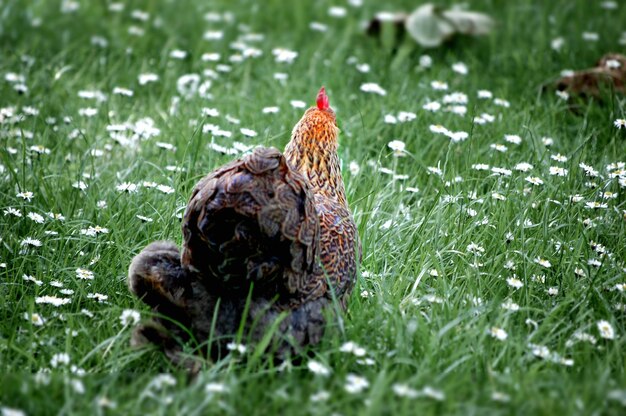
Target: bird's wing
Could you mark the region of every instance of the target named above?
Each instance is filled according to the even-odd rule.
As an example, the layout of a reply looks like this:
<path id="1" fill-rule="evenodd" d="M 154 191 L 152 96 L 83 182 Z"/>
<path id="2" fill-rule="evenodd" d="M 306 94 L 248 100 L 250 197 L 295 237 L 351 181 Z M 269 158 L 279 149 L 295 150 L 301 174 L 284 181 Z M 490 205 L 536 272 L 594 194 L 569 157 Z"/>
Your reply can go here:
<path id="1" fill-rule="evenodd" d="M 356 225 L 349 210 L 341 204 L 325 197 L 316 197 L 316 206 L 320 220 L 320 255 L 322 265 L 336 295 L 341 300 L 345 299 L 352 289 L 356 278 L 357 256 L 359 256 L 360 246 Z"/>

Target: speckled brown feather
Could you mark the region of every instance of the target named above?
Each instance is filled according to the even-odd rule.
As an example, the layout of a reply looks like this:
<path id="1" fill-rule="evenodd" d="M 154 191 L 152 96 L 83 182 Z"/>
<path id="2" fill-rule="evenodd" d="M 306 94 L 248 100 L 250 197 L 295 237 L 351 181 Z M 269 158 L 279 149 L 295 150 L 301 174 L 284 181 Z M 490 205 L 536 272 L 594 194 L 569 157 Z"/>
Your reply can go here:
<path id="1" fill-rule="evenodd" d="M 157 318 L 157 324 L 138 329 L 139 338 L 161 345 L 172 360 L 179 362 L 180 342 L 171 342 L 171 336 L 183 342 L 191 339 L 178 323 L 185 325 L 197 341 L 215 340 L 207 352 L 220 355 L 227 342 L 234 340 L 242 321 L 251 342 L 260 340 L 277 319 L 282 319 L 274 337 L 273 350 L 282 357 L 305 346 L 318 343 L 325 328 L 324 312 L 335 297 L 343 307 L 354 285 L 360 248 L 356 227 L 347 204 L 337 151 L 337 129 L 333 110 L 328 105 L 328 99 L 323 88 L 318 96 L 317 107 L 309 108 L 295 127 L 284 155 L 274 149 L 258 148 L 245 157 L 218 168 L 201 180 L 193 191 L 183 219 L 183 248 L 179 258 L 177 248 L 170 243 L 153 243 L 134 259 L 129 272 L 129 287 L 157 312 L 176 318 L 177 323 Z M 249 295 L 251 304 L 245 307 Z"/>

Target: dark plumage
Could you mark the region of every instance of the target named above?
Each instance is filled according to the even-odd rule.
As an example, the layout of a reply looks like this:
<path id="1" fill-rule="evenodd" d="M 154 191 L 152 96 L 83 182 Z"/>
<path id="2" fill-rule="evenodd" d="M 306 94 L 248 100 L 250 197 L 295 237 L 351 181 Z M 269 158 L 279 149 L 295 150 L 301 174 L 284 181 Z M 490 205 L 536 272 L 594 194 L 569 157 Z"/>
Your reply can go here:
<path id="1" fill-rule="evenodd" d="M 257 148 L 250 154 L 215 170 L 197 184 L 184 214 L 182 254 L 174 244 L 167 242 L 153 242 L 132 260 L 129 272 L 129 288 L 158 314 L 152 321 L 138 328 L 135 339 L 137 343 L 148 341 L 161 345 L 172 360 L 180 362 L 182 345 L 193 338 L 201 353 L 220 355 L 228 343 L 236 339 L 241 327 L 244 334 L 243 342 L 257 343 L 275 326 L 274 336 L 268 347 L 282 357 L 299 351 L 302 346 L 317 344 L 324 332 L 325 322 L 324 312 L 336 300 L 343 309 L 354 284 L 360 249 L 357 231 L 346 201 L 337 152 L 337 129 L 333 110 L 328 105 L 328 98 L 322 88 L 318 97 L 317 107 L 310 108 L 296 126 L 284 155 L 275 149 Z"/>

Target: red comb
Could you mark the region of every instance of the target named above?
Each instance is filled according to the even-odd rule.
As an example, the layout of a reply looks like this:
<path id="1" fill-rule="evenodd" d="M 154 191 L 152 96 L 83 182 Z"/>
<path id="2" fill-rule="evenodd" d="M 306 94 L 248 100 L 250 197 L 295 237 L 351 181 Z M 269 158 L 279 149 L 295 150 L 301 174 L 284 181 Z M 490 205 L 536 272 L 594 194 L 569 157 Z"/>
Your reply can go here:
<path id="1" fill-rule="evenodd" d="M 325 88 L 322 86 L 317 96 L 317 101 L 316 99 L 317 104 L 317 108 L 320 110 L 327 110 L 329 107 L 329 100 L 327 94 L 326 96 Z"/>

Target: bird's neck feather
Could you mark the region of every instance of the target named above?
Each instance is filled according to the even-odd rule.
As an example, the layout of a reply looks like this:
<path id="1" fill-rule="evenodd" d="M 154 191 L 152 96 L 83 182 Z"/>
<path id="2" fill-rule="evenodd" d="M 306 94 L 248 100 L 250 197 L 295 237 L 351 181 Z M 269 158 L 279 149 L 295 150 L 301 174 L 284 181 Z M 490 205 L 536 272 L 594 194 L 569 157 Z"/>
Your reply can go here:
<path id="1" fill-rule="evenodd" d="M 292 167 L 303 175 L 308 181 L 314 194 L 332 199 L 347 206 L 343 181 L 341 174 L 340 162 L 337 151 L 338 145 L 337 137 L 338 129 L 333 125 L 322 124 L 315 126 L 307 125 L 307 121 L 303 119 L 294 128 L 291 139 L 285 149 L 285 156 Z"/>

